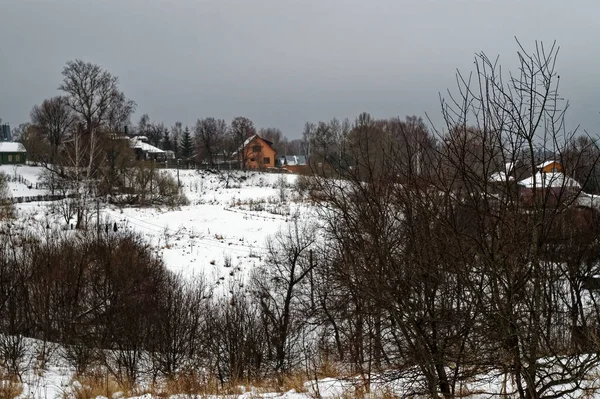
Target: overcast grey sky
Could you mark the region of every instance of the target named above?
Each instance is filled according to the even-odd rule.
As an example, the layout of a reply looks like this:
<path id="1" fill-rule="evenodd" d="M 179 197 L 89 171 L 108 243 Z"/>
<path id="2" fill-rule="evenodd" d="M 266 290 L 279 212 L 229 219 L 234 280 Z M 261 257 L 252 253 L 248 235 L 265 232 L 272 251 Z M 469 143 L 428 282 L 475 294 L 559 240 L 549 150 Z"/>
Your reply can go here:
<path id="1" fill-rule="evenodd" d="M 228 120 L 239 115 L 250 117 L 258 127 L 278 127 L 290 138 L 299 137 L 304 122 L 348 117 L 352 119 L 360 112 L 367 111 L 378 117 L 430 114 L 439 122 L 438 92 L 455 87 L 455 70 L 468 71 L 473 67 L 473 54 L 482 50 L 491 55 L 500 55 L 504 65 L 514 65 L 516 49 L 515 36 L 529 49 L 536 39 L 549 43 L 556 39 L 561 48 L 558 65 L 563 96 L 570 100 L 569 125 L 579 124 L 595 134 L 599 127 L 600 49 L 600 1 L 518 0 L 479 1 L 475 0 L 297 0 L 171 0 L 0 0 L 0 117 L 14 126 L 26 121 L 32 106 L 57 93 L 65 61 L 77 58 L 99 64 L 120 78 L 120 88 L 139 105 L 134 124 L 142 113 L 148 113 L 153 121 L 161 121 L 170 126 L 177 120 L 192 125 L 198 117 L 212 116 Z"/>

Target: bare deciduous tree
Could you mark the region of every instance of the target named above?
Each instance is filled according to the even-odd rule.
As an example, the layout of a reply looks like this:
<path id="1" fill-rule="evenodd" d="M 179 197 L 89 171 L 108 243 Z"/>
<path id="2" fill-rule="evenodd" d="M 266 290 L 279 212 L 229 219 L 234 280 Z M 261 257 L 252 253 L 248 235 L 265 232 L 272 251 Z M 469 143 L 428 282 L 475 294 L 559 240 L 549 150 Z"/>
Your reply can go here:
<path id="1" fill-rule="evenodd" d="M 215 164 L 217 155 L 221 153 L 227 131 L 227 125 L 225 121 L 221 119 L 210 118 L 198 119 L 195 128 L 195 136 L 197 147 L 197 154 L 201 162 L 205 162 L 212 168 Z"/>
<path id="2" fill-rule="evenodd" d="M 68 104 L 68 99 L 62 96 L 58 96 L 43 101 L 41 105 L 34 106 L 30 114 L 32 123 L 35 127 L 36 131 L 50 146 L 50 158 L 45 161 L 53 165 L 56 161 L 59 149 L 66 138 L 70 135 L 71 129 L 75 122 L 75 117 L 71 109 Z"/>
<path id="3" fill-rule="evenodd" d="M 268 258 L 266 266 L 258 270 L 253 279 L 254 292 L 260 304 L 267 331 L 273 350 L 274 371 L 282 378 L 282 373 L 292 370 L 298 360 L 298 339 L 308 315 L 302 313 L 307 293 L 311 289 L 308 283 L 310 274 L 314 266 L 311 256 L 311 246 L 316 242 L 315 232 L 313 228 L 300 222 L 296 218 L 287 231 L 281 233 L 268 243 Z"/>

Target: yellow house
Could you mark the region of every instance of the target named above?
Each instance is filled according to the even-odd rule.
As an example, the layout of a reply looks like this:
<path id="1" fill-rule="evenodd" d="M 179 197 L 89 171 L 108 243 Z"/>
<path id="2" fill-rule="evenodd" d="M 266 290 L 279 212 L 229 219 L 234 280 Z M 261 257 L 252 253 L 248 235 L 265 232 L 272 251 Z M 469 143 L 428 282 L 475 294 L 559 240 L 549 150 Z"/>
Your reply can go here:
<path id="1" fill-rule="evenodd" d="M 558 162 L 553 160 L 551 160 L 543 163 L 537 166 L 539 172 L 544 173 L 564 173 L 564 169 L 561 163 Z"/>
<path id="2" fill-rule="evenodd" d="M 248 169 L 263 169 L 273 167 L 275 166 L 275 160 L 276 152 L 272 147 L 272 142 L 261 138 L 257 135 L 254 135 L 246 140 L 240 150 L 234 153 L 234 157 L 240 162 L 241 167 Z"/>

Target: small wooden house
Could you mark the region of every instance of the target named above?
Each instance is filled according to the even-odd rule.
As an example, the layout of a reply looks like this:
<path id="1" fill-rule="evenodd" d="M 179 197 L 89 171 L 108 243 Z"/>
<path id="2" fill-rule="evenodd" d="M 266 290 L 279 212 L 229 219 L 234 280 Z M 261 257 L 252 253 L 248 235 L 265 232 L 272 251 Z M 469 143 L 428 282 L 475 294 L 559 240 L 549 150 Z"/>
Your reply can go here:
<path id="1" fill-rule="evenodd" d="M 275 166 L 275 160 L 276 152 L 272 146 L 273 143 L 260 137 L 257 135 L 253 135 L 245 141 L 238 151 L 233 154 L 233 159 L 239 162 L 241 168 L 248 169 L 263 169 L 270 168 Z"/>
<path id="2" fill-rule="evenodd" d="M 580 194 L 581 189 L 581 185 L 574 179 L 564 174 L 564 167 L 558 161 L 547 161 L 537 166 L 537 172 L 531 176 L 518 182 L 520 189 L 520 194 L 525 203 L 531 204 L 535 193 L 539 201 L 554 204 L 570 199 Z"/>
<path id="3" fill-rule="evenodd" d="M 21 143 L 15 142 L 0 142 L 0 164 L 25 164 L 27 159 L 26 158 L 27 153 L 25 147 Z"/>
<path id="4" fill-rule="evenodd" d="M 145 136 L 138 136 L 131 139 L 131 145 L 135 153 L 138 160 L 153 160 L 159 162 L 163 162 L 167 159 L 165 151 L 158 148 L 147 143 L 147 140 Z"/>
<path id="5" fill-rule="evenodd" d="M 551 160 L 541 163 L 537 166 L 538 172 L 543 173 L 564 173 L 564 169 L 562 164 L 560 162 L 552 160 Z"/>

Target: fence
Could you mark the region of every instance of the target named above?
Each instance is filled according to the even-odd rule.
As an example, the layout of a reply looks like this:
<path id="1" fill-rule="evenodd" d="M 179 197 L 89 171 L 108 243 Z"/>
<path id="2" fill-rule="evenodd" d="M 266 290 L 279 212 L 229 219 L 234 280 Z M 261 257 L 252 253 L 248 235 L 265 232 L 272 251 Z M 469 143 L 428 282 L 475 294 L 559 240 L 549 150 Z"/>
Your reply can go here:
<path id="1" fill-rule="evenodd" d="M 67 198 L 74 198 L 78 195 L 74 194 L 64 195 L 50 195 L 45 195 L 30 196 L 14 197 L 11 198 L 12 203 L 26 203 L 33 202 L 52 201 L 56 201 Z"/>
<path id="2" fill-rule="evenodd" d="M 162 162 L 154 162 L 155 167 L 160 169 L 171 168 L 169 169 L 192 170 L 201 170 L 224 171 L 233 171 L 244 170 L 241 166 L 239 162 L 225 163 L 216 163 L 213 165 L 202 163 L 196 163 L 192 161 L 188 162 L 179 162 L 179 165 L 174 159 Z M 256 169 L 245 169 L 245 171 L 275 173 L 296 173 L 282 167 L 268 167 L 270 168 Z M 150 160 L 145 162 L 151 162 Z"/>

